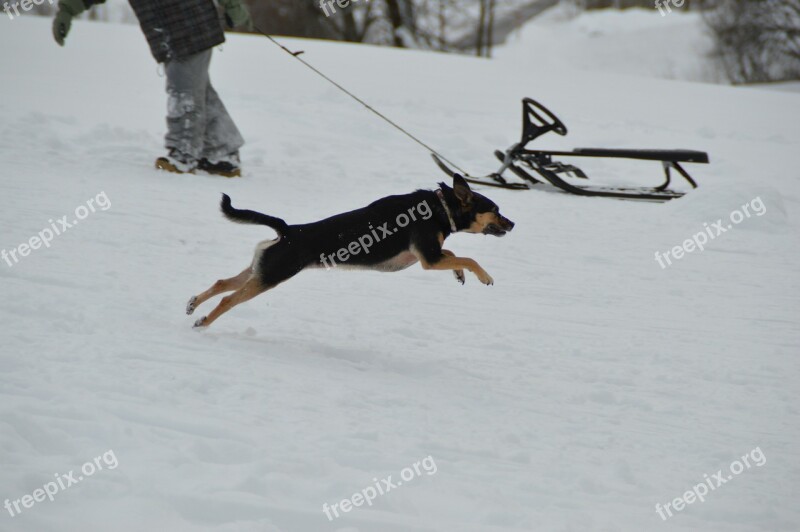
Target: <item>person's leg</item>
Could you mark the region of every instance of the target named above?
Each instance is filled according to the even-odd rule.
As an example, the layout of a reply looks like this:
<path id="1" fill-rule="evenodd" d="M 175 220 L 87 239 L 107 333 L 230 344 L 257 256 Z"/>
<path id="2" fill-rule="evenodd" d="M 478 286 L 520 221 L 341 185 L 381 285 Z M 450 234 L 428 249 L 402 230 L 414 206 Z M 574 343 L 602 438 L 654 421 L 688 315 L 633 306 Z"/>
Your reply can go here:
<path id="1" fill-rule="evenodd" d="M 211 49 L 184 58 L 171 61 L 165 64 L 168 97 L 167 112 L 167 133 L 165 139 L 165 144 L 172 157 L 193 168 L 202 155 L 207 119 L 208 66 L 210 61 Z"/>
<path id="2" fill-rule="evenodd" d="M 213 163 L 225 160 L 238 152 L 245 141 L 217 93 L 209 81 L 206 96 L 206 126 L 202 157 Z"/>
<path id="3" fill-rule="evenodd" d="M 206 125 L 202 151 L 199 165 L 200 169 L 212 174 L 228 177 L 237 177 L 241 175 L 239 150 L 244 143 L 242 136 L 217 93 L 209 81 L 207 85 L 206 98 Z"/>

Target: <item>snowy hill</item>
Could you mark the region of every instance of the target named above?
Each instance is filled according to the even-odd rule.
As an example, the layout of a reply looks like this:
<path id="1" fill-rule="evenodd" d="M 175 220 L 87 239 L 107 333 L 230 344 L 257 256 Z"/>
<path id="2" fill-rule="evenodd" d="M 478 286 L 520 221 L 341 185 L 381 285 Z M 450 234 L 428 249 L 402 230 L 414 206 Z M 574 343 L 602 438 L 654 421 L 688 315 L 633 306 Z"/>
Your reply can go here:
<path id="1" fill-rule="evenodd" d="M 434 187 L 443 178 L 425 153 L 259 37 L 234 35 L 212 62 L 212 79 L 246 137 L 243 180 L 167 175 L 152 170 L 153 159 L 162 153 L 164 86 L 137 26 L 76 22 L 64 50 L 53 44 L 47 19 L 25 18 L 1 23 L 3 97 L 0 101 L 0 249 L 12 250 L 64 217 L 84 220 L 11 266 L 0 262 L 0 464 L 0 502 L 22 500 L 22 512 L 0 516 L 1 531 L 370 531 L 686 530 L 719 531 L 797 530 L 799 357 L 800 217 L 798 95 L 621 76 L 543 62 L 534 69 L 507 62 L 314 41 L 285 40 L 309 60 L 476 174 L 493 170 L 492 149 L 508 146 L 518 135 L 520 98 L 533 96 L 557 112 L 571 129 L 570 137 L 542 139 L 541 146 L 684 147 L 709 151 L 713 164 L 693 170 L 701 188 L 665 206 L 542 193 L 484 190 L 518 226 L 504 239 L 456 234 L 447 247 L 479 261 L 496 280 L 488 289 L 471 277 L 460 287 L 448 272 L 424 272 L 417 266 L 399 273 L 312 271 L 232 311 L 204 332 L 192 330 L 185 301 L 218 278 L 239 272 L 269 229 L 231 224 L 218 213 L 220 192 L 230 193 L 235 205 L 281 216 L 291 223 L 310 221 L 361 206 L 389 194 Z M 653 258 L 759 199 L 764 209 L 663 270 Z M 655 510 L 758 448 L 765 456 L 666 521 Z M 432 463 L 404 484 L 330 522 L 322 510 L 386 479 Z M 600 166 L 608 180 L 638 184 L 658 183 L 658 165 Z M 26 505 L 54 478 L 66 483 L 54 497 Z M 72 486 L 64 477 L 71 470 L 84 478 Z"/>
<path id="2" fill-rule="evenodd" d="M 668 79 L 717 83 L 727 83 L 727 78 L 709 57 L 714 44 L 699 13 L 676 10 L 664 17 L 657 9 L 600 10 L 577 13 L 566 4 L 558 4 L 511 35 L 505 45 L 497 48 L 494 55 L 500 59 L 512 61 L 521 68 L 539 69 L 543 64 L 567 66 L 575 69 Z"/>

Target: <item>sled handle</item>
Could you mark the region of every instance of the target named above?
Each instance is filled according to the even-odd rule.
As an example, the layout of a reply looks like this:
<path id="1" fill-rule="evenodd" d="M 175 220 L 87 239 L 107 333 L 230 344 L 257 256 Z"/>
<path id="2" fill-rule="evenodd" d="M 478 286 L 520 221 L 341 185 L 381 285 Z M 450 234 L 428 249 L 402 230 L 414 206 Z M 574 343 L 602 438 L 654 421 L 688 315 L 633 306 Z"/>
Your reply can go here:
<path id="1" fill-rule="evenodd" d="M 527 97 L 522 100 L 523 106 L 523 119 L 522 146 L 532 141 L 540 136 L 552 131 L 564 137 L 569 131 L 565 125 L 557 116 L 544 106 L 531 98 Z"/>

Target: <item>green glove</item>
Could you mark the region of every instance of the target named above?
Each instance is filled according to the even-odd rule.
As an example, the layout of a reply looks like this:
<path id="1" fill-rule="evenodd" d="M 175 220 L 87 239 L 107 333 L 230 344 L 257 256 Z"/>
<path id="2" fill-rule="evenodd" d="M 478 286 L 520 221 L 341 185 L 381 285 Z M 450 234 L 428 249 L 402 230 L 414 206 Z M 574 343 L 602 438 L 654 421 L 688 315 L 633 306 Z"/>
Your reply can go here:
<path id="1" fill-rule="evenodd" d="M 58 5 L 59 9 L 53 21 L 53 34 L 56 41 L 60 46 L 64 46 L 64 40 L 70 31 L 72 18 L 87 10 L 82 0 L 60 0 Z"/>
<path id="2" fill-rule="evenodd" d="M 242 2 L 241 0 L 220 0 L 220 5 L 223 6 L 225 13 L 225 18 L 227 25 L 231 28 L 238 28 L 236 27 L 252 30 L 253 28 L 253 23 L 247 8 Z"/>

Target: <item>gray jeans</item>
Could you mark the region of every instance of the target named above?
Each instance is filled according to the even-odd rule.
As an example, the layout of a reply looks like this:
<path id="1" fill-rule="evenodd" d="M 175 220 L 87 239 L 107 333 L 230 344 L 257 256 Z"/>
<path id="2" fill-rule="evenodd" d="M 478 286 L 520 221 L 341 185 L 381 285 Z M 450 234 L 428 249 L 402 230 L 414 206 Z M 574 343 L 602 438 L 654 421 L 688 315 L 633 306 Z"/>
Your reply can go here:
<path id="1" fill-rule="evenodd" d="M 166 145 L 167 149 L 175 149 L 184 156 L 195 161 L 205 157 L 214 163 L 226 159 L 227 155 L 237 152 L 244 143 L 242 136 L 210 82 L 209 71 L 212 48 L 188 57 L 167 62 L 165 66 L 167 85 L 168 100 Z"/>

